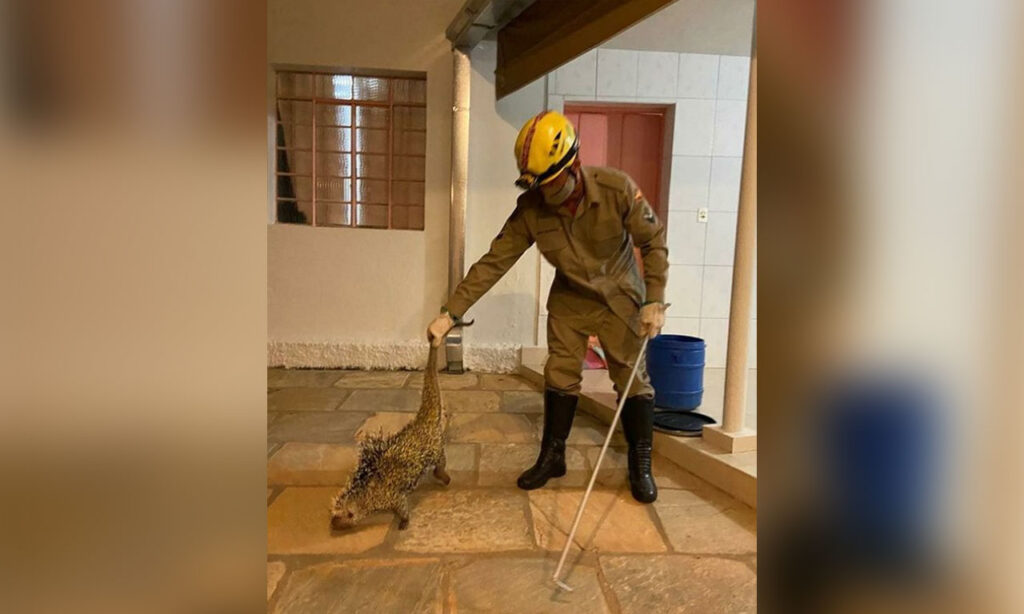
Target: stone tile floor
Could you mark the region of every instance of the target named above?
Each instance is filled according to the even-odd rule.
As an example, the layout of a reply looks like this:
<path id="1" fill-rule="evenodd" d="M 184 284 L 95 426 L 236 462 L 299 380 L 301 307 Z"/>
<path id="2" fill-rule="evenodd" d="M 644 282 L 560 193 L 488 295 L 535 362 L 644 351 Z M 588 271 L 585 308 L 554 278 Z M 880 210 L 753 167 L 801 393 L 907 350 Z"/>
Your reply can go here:
<path id="1" fill-rule="evenodd" d="M 541 429 L 542 397 L 526 380 L 513 375 L 441 375 L 443 394 L 452 416 L 448 463 L 452 484 L 445 488 L 426 475 L 411 499 L 411 523 L 403 532 L 389 514 L 374 515 L 352 532 L 331 532 L 328 521 L 329 501 L 345 482 L 357 459 L 356 442 L 367 432 L 398 430 L 417 409 L 423 373 L 268 369 L 268 611 L 279 614 L 353 612 L 622 612 L 752 612 L 756 610 L 756 512 L 662 457 L 655 457 L 654 470 L 661 491 L 658 502 L 645 506 L 633 501 L 627 488 L 624 440 L 616 434 L 570 552 L 567 581 L 576 591 L 557 591 L 550 581 L 578 503 L 597 457 L 606 427 L 580 412 L 569 441 L 567 476 L 529 493 L 515 488 L 515 476 L 535 459 Z"/>

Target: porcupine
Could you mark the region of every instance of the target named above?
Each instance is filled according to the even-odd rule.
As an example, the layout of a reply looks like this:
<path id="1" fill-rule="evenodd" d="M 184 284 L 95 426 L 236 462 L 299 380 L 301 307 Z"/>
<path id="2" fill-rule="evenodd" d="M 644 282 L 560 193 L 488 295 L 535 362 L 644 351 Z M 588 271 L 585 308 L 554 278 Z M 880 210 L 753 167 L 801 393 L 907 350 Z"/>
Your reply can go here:
<path id="1" fill-rule="evenodd" d="M 360 445 L 358 465 L 344 489 L 334 499 L 331 511 L 331 527 L 336 530 L 351 528 L 364 518 L 378 511 L 392 511 L 399 519 L 399 529 L 406 529 L 409 521 L 408 494 L 413 491 L 426 470 L 433 466 L 433 475 L 444 485 L 450 484 L 450 477 L 445 469 L 446 461 L 445 449 L 448 417 L 441 396 L 436 361 L 437 349 L 431 346 L 425 371 L 421 405 L 414 419 L 394 435 L 375 434 L 367 436 Z"/>

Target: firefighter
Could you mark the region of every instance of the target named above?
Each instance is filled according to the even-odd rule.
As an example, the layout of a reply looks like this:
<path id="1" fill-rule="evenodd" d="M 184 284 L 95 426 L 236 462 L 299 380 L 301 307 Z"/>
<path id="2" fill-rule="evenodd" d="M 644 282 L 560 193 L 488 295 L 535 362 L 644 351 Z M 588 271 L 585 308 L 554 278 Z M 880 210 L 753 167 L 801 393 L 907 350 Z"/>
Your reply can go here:
<path id="1" fill-rule="evenodd" d="M 469 271 L 428 329 L 428 338 L 436 347 L 473 304 L 495 284 L 533 243 L 557 271 L 549 293 L 547 329 L 548 358 L 545 367 L 544 426 L 539 458 L 517 480 L 519 488 L 530 490 L 542 487 L 551 478 L 565 475 L 565 449 L 578 401 L 584 359 L 590 334 L 599 337 L 617 394 L 627 396 L 621 419 L 628 446 L 629 480 L 633 497 L 642 503 L 654 502 L 658 492 L 651 471 L 654 398 L 645 364 L 641 364 L 630 390 L 625 389 L 644 337 L 657 336 L 664 323 L 664 295 L 668 267 L 665 229 L 637 185 L 626 173 L 610 168 L 581 166 L 578 156 L 579 145 L 573 124 L 559 112 L 545 111 L 528 120 L 519 132 L 514 149 L 520 175 L 515 184 L 523 190 L 516 207 L 488 251 Z M 643 276 L 633 254 L 637 246 L 643 258 Z"/>

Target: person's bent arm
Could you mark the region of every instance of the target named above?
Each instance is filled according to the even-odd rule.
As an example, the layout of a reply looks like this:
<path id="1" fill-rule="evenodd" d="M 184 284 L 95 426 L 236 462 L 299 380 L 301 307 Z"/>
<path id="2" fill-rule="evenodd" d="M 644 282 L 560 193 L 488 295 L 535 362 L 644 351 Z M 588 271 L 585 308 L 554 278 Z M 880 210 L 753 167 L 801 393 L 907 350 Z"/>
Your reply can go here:
<path id="1" fill-rule="evenodd" d="M 645 302 L 640 312 L 641 335 L 652 337 L 659 334 L 664 322 L 664 297 L 668 268 L 668 253 L 664 226 L 655 214 L 652 208 L 635 183 L 630 181 L 627 187 L 628 191 L 626 200 L 627 208 L 624 215 L 625 225 L 635 244 L 640 250 L 644 266 Z"/>
<path id="2" fill-rule="evenodd" d="M 643 263 L 646 302 L 663 303 L 668 269 L 668 253 L 664 226 L 654 213 L 653 209 L 634 182 L 630 181 L 627 187 L 629 193 L 626 199 L 627 208 L 624 214 L 625 226 L 633 240 L 634 245 L 640 249 Z"/>

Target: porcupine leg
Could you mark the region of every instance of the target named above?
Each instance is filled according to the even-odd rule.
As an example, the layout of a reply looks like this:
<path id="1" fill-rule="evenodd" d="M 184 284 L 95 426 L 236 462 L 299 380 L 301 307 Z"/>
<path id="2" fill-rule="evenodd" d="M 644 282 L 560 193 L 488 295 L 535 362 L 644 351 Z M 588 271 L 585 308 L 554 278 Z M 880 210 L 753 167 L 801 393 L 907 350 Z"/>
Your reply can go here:
<path id="1" fill-rule="evenodd" d="M 407 497 L 402 496 L 393 509 L 394 514 L 399 518 L 399 529 L 403 530 L 407 528 L 409 523 L 409 506 Z"/>
<path id="2" fill-rule="evenodd" d="M 433 473 L 434 477 L 438 479 L 445 486 L 449 485 L 451 479 L 450 475 L 446 472 L 446 455 L 444 450 L 442 449 L 439 460 L 435 466 Z"/>

